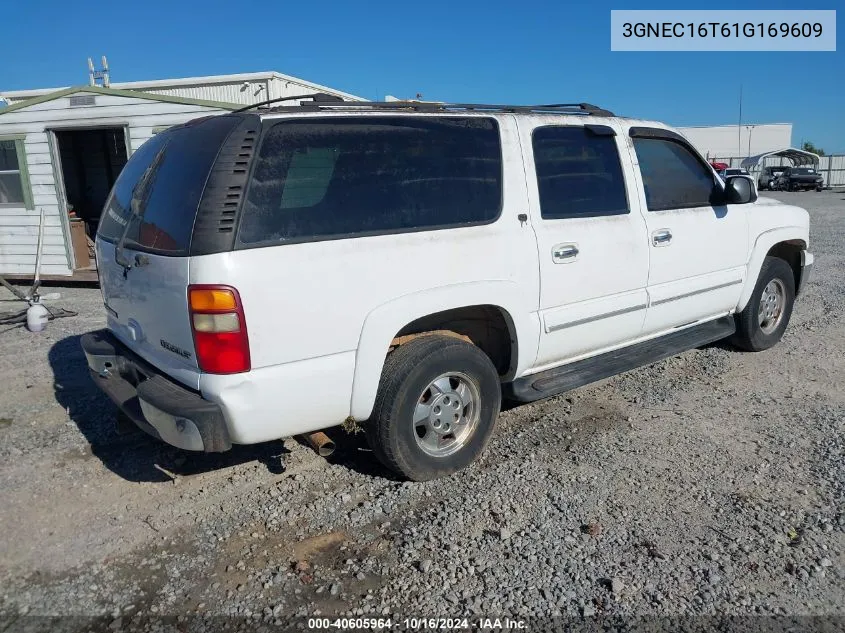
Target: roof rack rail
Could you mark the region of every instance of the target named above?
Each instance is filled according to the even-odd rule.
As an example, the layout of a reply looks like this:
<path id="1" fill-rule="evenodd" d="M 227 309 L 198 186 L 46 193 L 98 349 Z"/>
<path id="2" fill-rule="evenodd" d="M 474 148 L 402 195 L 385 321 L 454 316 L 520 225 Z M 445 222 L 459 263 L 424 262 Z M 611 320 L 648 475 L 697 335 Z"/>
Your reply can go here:
<path id="1" fill-rule="evenodd" d="M 293 106 L 282 106 L 268 109 L 272 112 L 330 110 L 348 108 L 365 108 L 375 110 L 410 110 L 428 112 L 470 111 L 477 112 L 535 113 L 578 114 L 605 117 L 616 116 L 613 112 L 588 103 L 572 103 L 524 105 L 478 104 L 415 101 L 399 101 L 383 102 L 331 100 L 322 99 L 312 99 L 312 102 Z M 270 102 L 308 98 L 318 95 L 303 95 L 303 96 L 278 99 Z"/>
<path id="2" fill-rule="evenodd" d="M 308 99 L 311 99 L 313 103 L 330 103 L 343 102 L 342 98 L 335 95 L 331 95 L 326 93 L 309 93 L 311 94 L 295 95 L 275 98 L 259 102 L 234 110 L 234 112 L 242 112 L 279 102 Z"/>

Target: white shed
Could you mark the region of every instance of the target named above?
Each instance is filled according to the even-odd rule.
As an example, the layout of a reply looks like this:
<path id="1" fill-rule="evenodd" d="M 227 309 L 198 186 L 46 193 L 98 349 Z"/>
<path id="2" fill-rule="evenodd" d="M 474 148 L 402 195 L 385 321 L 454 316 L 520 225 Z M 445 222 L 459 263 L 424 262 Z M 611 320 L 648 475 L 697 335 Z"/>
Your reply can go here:
<path id="1" fill-rule="evenodd" d="M 34 273 L 41 209 L 45 215 L 41 267 L 42 277 L 75 275 L 82 279 L 95 279 L 93 260 L 89 258 L 88 235 L 93 237 L 103 204 L 117 176 L 130 155 L 146 140 L 162 129 L 203 116 L 225 113 L 242 106 L 237 104 L 92 86 L 64 89 L 16 103 L 0 110 L 0 275 L 31 277 Z"/>

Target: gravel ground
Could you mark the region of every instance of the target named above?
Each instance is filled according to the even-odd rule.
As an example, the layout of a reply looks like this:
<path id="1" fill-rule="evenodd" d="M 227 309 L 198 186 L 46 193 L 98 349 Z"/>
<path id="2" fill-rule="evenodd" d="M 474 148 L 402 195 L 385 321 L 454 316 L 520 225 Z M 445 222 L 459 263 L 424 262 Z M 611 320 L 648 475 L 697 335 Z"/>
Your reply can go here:
<path id="1" fill-rule="evenodd" d="M 328 462 L 294 440 L 240 448 L 223 455 L 193 455 L 174 450 L 142 434 L 118 435 L 114 428 L 115 408 L 90 383 L 78 336 L 105 323 L 98 289 L 61 287 L 59 305 L 80 315 L 52 322 L 44 334 L 19 329 L 0 331 L 0 532 L 0 631 L 46 628 L 71 630 L 194 625 L 209 630 L 233 623 L 287 625 L 294 616 L 378 615 L 399 621 L 418 616 L 527 618 L 536 624 L 589 622 L 600 616 L 658 622 L 666 616 L 703 624 L 705 616 L 796 616 L 800 628 L 845 627 L 845 470 L 843 462 L 845 419 L 845 193 L 773 194 L 809 208 L 812 217 L 811 250 L 817 255 L 814 276 L 780 345 L 767 352 L 747 355 L 717 344 L 561 396 L 503 412 L 492 443 L 479 463 L 449 479 L 426 483 L 399 482 L 373 460 L 361 437 L 334 430 L 342 449 Z M 98 620 L 45 620 L 36 616 L 99 616 Z M 0 294 L 0 312 L 19 306 Z"/>

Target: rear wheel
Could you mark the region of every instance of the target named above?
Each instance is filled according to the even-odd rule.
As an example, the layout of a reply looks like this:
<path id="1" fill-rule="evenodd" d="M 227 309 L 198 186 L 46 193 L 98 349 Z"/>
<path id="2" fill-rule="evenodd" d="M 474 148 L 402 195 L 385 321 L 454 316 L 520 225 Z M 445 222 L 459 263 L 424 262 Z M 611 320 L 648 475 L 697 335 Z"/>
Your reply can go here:
<path id="1" fill-rule="evenodd" d="M 733 344 L 747 351 L 761 351 L 771 347 L 780 341 L 791 317 L 795 295 L 795 289 L 793 272 L 787 261 L 774 257 L 766 257 L 751 298 L 743 311 L 735 316 L 737 331 L 731 339 Z"/>
<path id="2" fill-rule="evenodd" d="M 390 469 L 411 480 L 424 481 L 451 474 L 467 466 L 480 455 L 490 438 L 501 405 L 501 393 L 498 373 L 487 355 L 475 346 L 460 339 L 441 335 L 424 335 L 398 347 L 387 356 L 372 416 L 365 425 L 368 442 L 379 460 Z"/>

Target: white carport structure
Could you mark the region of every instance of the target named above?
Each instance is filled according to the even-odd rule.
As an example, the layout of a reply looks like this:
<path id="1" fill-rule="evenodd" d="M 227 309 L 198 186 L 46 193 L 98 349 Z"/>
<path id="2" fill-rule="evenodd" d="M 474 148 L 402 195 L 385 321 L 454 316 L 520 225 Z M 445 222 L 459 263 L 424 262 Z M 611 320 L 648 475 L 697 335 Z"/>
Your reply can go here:
<path id="1" fill-rule="evenodd" d="M 749 171 L 760 171 L 763 167 L 784 165 L 784 158 L 790 162 L 789 166 L 804 167 L 813 167 L 818 170 L 819 167 L 820 157 L 814 153 L 794 148 L 787 148 L 785 149 L 767 152 L 746 158 L 741 163 L 741 167 Z"/>

